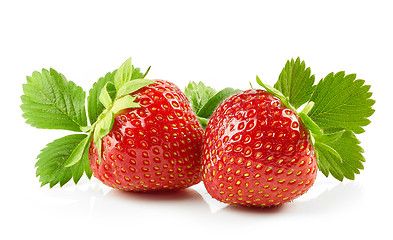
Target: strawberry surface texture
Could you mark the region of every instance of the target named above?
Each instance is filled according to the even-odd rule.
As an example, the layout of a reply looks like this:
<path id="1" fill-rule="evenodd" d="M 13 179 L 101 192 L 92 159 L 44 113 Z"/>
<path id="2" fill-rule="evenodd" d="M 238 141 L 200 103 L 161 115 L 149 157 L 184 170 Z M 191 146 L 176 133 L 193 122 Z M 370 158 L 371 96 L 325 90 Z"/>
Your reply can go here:
<path id="1" fill-rule="evenodd" d="M 100 162 L 97 150 L 92 142 L 89 150 L 89 156 L 90 164 L 93 175 L 107 185 L 114 188 L 129 191 L 155 191 L 187 188 L 201 181 L 201 155 L 203 140 L 203 130 L 189 104 L 187 99 L 177 86 L 167 81 L 155 80 L 153 84 L 146 86 L 131 94 L 133 96 L 137 96 L 135 102 L 139 104 L 141 108 L 130 108 L 124 110 L 115 116 L 113 127 L 108 135 L 102 138 L 102 157 Z"/>
<path id="2" fill-rule="evenodd" d="M 206 128 L 203 148 L 202 165 L 202 174 L 205 187 L 212 197 L 222 202 L 237 205 L 261 207 L 277 206 L 290 201 L 307 192 L 313 184 L 317 175 L 317 164 L 315 154 L 308 131 L 294 111 L 286 107 L 279 98 L 263 90 L 248 90 L 231 97 L 222 102 L 213 113 Z"/>

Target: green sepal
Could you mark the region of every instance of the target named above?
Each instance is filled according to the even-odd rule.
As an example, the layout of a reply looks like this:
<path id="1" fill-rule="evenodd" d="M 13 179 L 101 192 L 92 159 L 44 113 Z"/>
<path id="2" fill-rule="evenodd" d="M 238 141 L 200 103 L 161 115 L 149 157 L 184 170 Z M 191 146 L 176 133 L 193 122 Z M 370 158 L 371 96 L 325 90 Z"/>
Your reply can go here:
<path id="1" fill-rule="evenodd" d="M 333 143 L 342 137 L 342 136 L 345 131 L 346 130 L 343 130 L 339 131 L 331 133 L 318 135 L 314 136 L 314 137 L 318 142 L 322 142 L 330 144 Z"/>
<path id="2" fill-rule="evenodd" d="M 282 100 L 286 100 L 286 97 L 278 90 L 272 86 L 265 84 L 264 84 L 258 76 L 256 76 L 256 80 L 259 85 L 266 89 L 266 91 L 267 91 L 272 94 L 276 96 L 277 97 L 278 97 Z"/>
<path id="3" fill-rule="evenodd" d="M 102 148 L 102 139 L 98 139 L 95 143 L 94 141 L 94 146 L 96 147 L 98 156 L 98 164 L 102 163 L 101 162 Z"/>
<path id="4" fill-rule="evenodd" d="M 101 102 L 100 103 L 99 97 L 103 88 L 107 83 L 107 90 L 113 102 L 116 96 L 116 88 L 114 84 L 114 80 L 117 70 L 114 71 L 107 73 L 104 77 L 100 78 L 94 83 L 92 87 L 89 91 L 89 95 L 87 99 L 88 113 L 89 119 L 91 124 L 95 123 L 98 117 L 103 111 L 105 108 Z M 149 71 L 150 67 L 143 74 L 137 66 L 137 68 L 133 67 L 133 71 L 132 73 L 131 80 L 138 79 L 142 79 L 146 76 Z"/>
<path id="5" fill-rule="evenodd" d="M 285 96 L 278 90 L 272 86 L 268 85 L 263 83 L 258 76 L 256 76 L 256 80 L 259 85 L 261 86 L 268 92 L 279 98 L 284 105 L 292 110 L 296 112 L 295 108 L 290 104 L 289 99 Z"/>
<path id="6" fill-rule="evenodd" d="M 105 78 L 101 80 L 100 85 L 106 80 L 106 84 L 102 87 L 99 97 L 101 104 L 105 107 L 90 128 L 84 128 L 84 130 L 93 132 L 93 142 L 99 153 L 99 163 L 101 160 L 102 138 L 110 132 L 113 126 L 115 114 L 116 115 L 122 110 L 129 108 L 140 108 L 139 104 L 134 102 L 136 97 L 129 95 L 144 87 L 154 83 L 154 81 L 146 79 L 143 79 L 151 68 L 149 67 L 145 74 L 141 73 L 139 68 L 134 68 L 131 62 L 131 58 L 129 58 L 111 75 L 106 76 Z M 100 86 L 98 85 L 90 91 L 94 94 L 93 98 L 97 95 L 97 91 Z M 113 76 L 113 80 L 112 82 L 111 76 Z"/>
<path id="7" fill-rule="evenodd" d="M 323 130 L 306 114 L 302 112 L 298 113 L 298 115 L 301 119 L 303 123 L 310 132 L 314 135 L 321 135 L 323 134 Z"/>
<path id="8" fill-rule="evenodd" d="M 138 108 L 142 107 L 137 103 L 133 101 L 137 98 L 130 95 L 126 95 L 116 100 L 111 109 L 111 112 L 115 115 L 119 113 L 122 110 L 129 108 Z"/>
<path id="9" fill-rule="evenodd" d="M 94 136 L 93 134 L 94 143 L 98 142 L 98 141 L 108 134 L 112 128 L 114 121 L 114 115 L 112 111 L 109 111 L 105 113 L 102 119 L 98 119 L 100 120 L 96 123 L 94 130 Z"/>
<path id="10" fill-rule="evenodd" d="M 103 118 L 98 120 L 96 123 L 94 130 L 93 137 L 94 145 L 96 146 L 99 157 L 99 163 L 101 160 L 101 156 L 102 138 L 105 136 L 110 132 L 113 126 L 114 120 L 114 115 L 112 111 L 108 111 L 103 113 Z"/>
<path id="11" fill-rule="evenodd" d="M 127 82 L 131 81 L 133 72 L 132 58 L 128 58 L 120 67 L 116 72 L 115 76 L 114 77 L 114 84 L 117 90 L 118 90 Z"/>
<path id="12" fill-rule="evenodd" d="M 137 79 L 124 83 L 122 87 L 117 91 L 116 98 L 119 98 L 125 95 L 131 94 L 132 93 L 144 87 L 154 83 L 154 81 L 153 80 L 143 79 Z"/>
<path id="13" fill-rule="evenodd" d="M 80 128 L 82 132 L 87 133 L 91 131 L 94 127 L 95 126 L 82 126 L 84 127 L 80 127 Z"/>
<path id="14" fill-rule="evenodd" d="M 114 95 L 113 93 L 116 93 L 117 92 L 112 90 L 116 90 L 114 88 L 114 84 L 110 82 L 107 82 L 104 87 L 103 87 L 99 96 L 99 99 L 100 101 L 104 106 L 106 108 L 110 107 L 113 101 L 113 96 L 112 97 L 110 93 L 111 91 L 112 93 L 112 95 Z"/>

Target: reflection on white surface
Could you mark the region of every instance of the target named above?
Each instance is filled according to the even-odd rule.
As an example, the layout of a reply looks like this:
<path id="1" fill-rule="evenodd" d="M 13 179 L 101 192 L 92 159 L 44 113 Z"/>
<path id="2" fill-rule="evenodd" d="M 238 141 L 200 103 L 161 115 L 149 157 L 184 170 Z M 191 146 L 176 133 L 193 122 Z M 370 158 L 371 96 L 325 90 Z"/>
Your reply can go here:
<path id="1" fill-rule="evenodd" d="M 319 214 L 325 214 L 334 211 L 340 212 L 341 210 L 356 207 L 363 202 L 363 190 L 361 186 L 352 181 L 346 183 L 338 182 L 334 182 L 331 184 L 325 184 L 328 186 L 324 186 L 324 184 L 319 184 L 314 188 L 321 190 L 311 198 L 306 195 L 304 200 L 302 199 L 295 200 L 287 210 L 289 212 L 293 212 Z"/>
<path id="2" fill-rule="evenodd" d="M 265 208 L 251 208 L 228 205 L 219 202 L 210 197 L 205 189 L 198 188 L 198 190 L 206 202 L 210 207 L 212 214 L 219 215 L 225 221 L 225 217 L 235 215 L 237 219 L 241 219 L 245 221 L 250 221 L 250 216 L 257 218 L 262 218 L 267 215 L 276 215 L 277 217 L 290 216 L 297 216 L 309 214 L 321 215 L 335 212 L 339 212 L 344 209 L 356 208 L 360 204 L 363 202 L 363 191 L 361 186 L 352 181 L 346 183 L 334 181 L 323 178 L 317 181 L 310 191 L 292 202 L 277 207 Z"/>
<path id="3" fill-rule="evenodd" d="M 244 237 L 244 232 L 257 236 L 260 232 L 269 233 L 280 232 L 281 227 L 284 223 L 290 231 L 296 231 L 299 226 L 306 224 L 311 227 L 320 228 L 319 222 L 315 220 L 325 216 L 341 217 L 342 212 L 356 214 L 363 201 L 363 188 L 354 182 L 342 183 L 323 178 L 318 180 L 308 193 L 292 202 L 279 207 L 267 208 L 256 208 L 236 207 L 221 203 L 210 197 L 202 183 L 188 189 L 171 192 L 147 193 L 138 193 L 126 192 L 109 188 L 95 179 L 89 181 L 85 180 L 76 186 L 72 184 L 68 184 L 62 188 L 56 187 L 49 189 L 48 187 L 36 188 L 25 194 L 25 198 L 18 204 L 19 208 L 14 212 L 25 212 L 29 214 L 21 218 L 16 214 L 8 220 L 9 230 L 17 235 L 24 236 L 22 232 L 17 230 L 16 226 L 24 226 L 33 234 L 49 237 L 56 236 L 62 239 L 70 239 L 76 231 L 80 237 L 89 237 L 94 228 L 96 236 L 108 238 L 113 237 L 113 231 L 117 230 L 137 232 L 142 236 L 148 234 L 150 238 L 170 237 L 174 231 L 187 235 L 187 239 L 199 239 L 207 235 L 231 239 Z M 47 230 L 43 233 L 36 225 L 43 225 Z"/>
<path id="4" fill-rule="evenodd" d="M 147 193 L 135 193 L 112 189 L 94 179 L 89 182 L 87 181 L 77 186 L 72 185 L 68 185 L 62 188 L 56 187 L 49 189 L 41 188 L 36 190 L 40 191 L 39 198 L 32 199 L 34 204 L 43 205 L 50 208 L 55 208 L 60 207 L 64 210 L 77 212 L 79 214 L 85 215 L 92 219 L 103 218 L 111 215 L 116 214 L 116 218 L 125 218 L 139 214 L 146 216 L 152 214 L 159 215 L 172 214 L 202 216 L 225 216 L 236 215 L 239 217 L 246 215 L 251 215 L 255 216 L 269 214 L 316 214 L 327 213 L 331 211 L 336 211 L 356 205 L 362 202 L 362 197 L 363 193 L 362 188 L 353 181 L 345 183 L 325 180 L 317 181 L 308 193 L 293 201 L 282 206 L 270 208 L 250 208 L 228 205 L 220 202 L 212 198 L 201 183 L 188 189 L 169 192 Z"/>

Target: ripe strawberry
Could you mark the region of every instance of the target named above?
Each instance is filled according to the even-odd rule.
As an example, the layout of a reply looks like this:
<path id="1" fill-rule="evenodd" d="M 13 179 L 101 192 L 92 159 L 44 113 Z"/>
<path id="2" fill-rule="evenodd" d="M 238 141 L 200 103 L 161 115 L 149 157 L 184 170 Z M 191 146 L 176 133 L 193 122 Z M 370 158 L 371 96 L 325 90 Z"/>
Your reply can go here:
<path id="1" fill-rule="evenodd" d="M 201 151 L 202 145 L 203 131 L 192 110 L 187 99 L 177 86 L 169 82 L 160 80 L 154 80 L 155 83 L 142 88 L 132 94 L 138 98 L 134 101 L 140 104 L 141 108 L 126 109 L 116 116 L 113 127 L 109 134 L 102 139 L 102 157 L 100 163 L 98 153 L 93 143 L 89 150 L 90 165 L 94 176 L 105 184 L 114 188 L 129 191 L 148 191 L 186 188 L 200 182 Z"/>
<path id="2" fill-rule="evenodd" d="M 185 188 L 197 183 L 202 179 L 209 193 L 218 200 L 232 204 L 267 207 L 287 202 L 305 193 L 312 185 L 316 177 L 317 163 L 320 171 L 326 176 L 330 175 L 341 182 L 344 178 L 353 180 L 363 167 L 364 157 L 356 135 L 365 132 L 364 127 L 370 123 L 369 117 L 374 113 L 372 94 L 364 80 L 356 79 L 356 75 L 343 72 L 330 73 L 316 84 L 310 69 L 299 58 L 287 61 L 274 86 L 266 85 L 256 76 L 257 83 L 267 91 L 257 90 L 242 91 L 226 87 L 218 92 L 202 83 L 190 82 L 183 93 L 170 82 L 144 79 L 150 68 L 144 73 L 133 66 L 130 57 L 117 70 L 108 73 L 93 84 L 86 102 L 83 89 L 54 69 L 33 72 L 24 85 L 21 108 L 27 123 L 37 128 L 71 130 L 79 133 L 58 138 L 41 150 L 36 165 L 41 186 L 48 184 L 50 188 L 58 184 L 62 186 L 71 180 L 78 183 L 84 173 L 89 179 L 93 172 L 96 177 L 109 186 L 129 191 L 148 191 Z M 207 127 L 204 141 L 202 127 Z"/>
<path id="3" fill-rule="evenodd" d="M 317 164 L 315 155 L 308 132 L 298 116 L 291 110 L 285 107 L 280 99 L 263 90 L 249 90 L 230 97 L 220 104 L 214 112 L 206 128 L 203 150 L 203 161 L 202 170 L 204 183 L 207 190 L 215 199 L 226 203 L 238 205 L 266 207 L 283 204 L 305 193 L 314 183 L 317 173 Z"/>

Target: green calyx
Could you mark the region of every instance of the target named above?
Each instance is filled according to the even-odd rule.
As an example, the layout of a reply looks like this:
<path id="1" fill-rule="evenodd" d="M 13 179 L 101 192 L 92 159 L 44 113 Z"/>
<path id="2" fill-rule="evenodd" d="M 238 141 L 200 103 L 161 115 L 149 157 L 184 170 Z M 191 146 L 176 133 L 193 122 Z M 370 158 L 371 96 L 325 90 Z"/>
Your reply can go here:
<path id="1" fill-rule="evenodd" d="M 99 94 L 99 100 L 105 108 L 92 125 L 87 128 L 85 127 L 80 130 L 85 130 L 88 134 L 87 138 L 89 141 L 83 141 L 79 144 L 84 144 L 84 147 L 81 146 L 82 151 L 86 151 L 90 145 L 91 138 L 99 154 L 99 163 L 101 160 L 102 142 L 102 138 L 110 132 L 113 126 L 115 116 L 124 109 L 135 108 L 140 108 L 139 104 L 135 102 L 136 98 L 137 97 L 129 95 L 144 87 L 154 83 L 154 81 L 146 79 L 132 79 L 134 69 L 131 63 L 131 57 L 125 62 L 123 63 L 114 76 L 114 82 L 107 82 Z M 70 167 L 79 161 L 78 158 L 80 154 L 73 158 L 73 153 L 66 163 L 66 167 Z M 75 151 L 80 152 L 80 148 L 76 148 Z"/>
<path id="2" fill-rule="evenodd" d="M 136 96 L 130 95 L 154 81 L 144 79 L 150 68 L 144 73 L 133 66 L 130 58 L 126 61 L 116 70 L 108 73 L 96 82 L 89 91 L 86 100 L 86 92 L 72 81 L 67 80 L 65 76 L 53 69 L 38 71 L 27 77 L 27 83 L 23 85 L 22 105 L 20 106 L 27 124 L 42 129 L 58 129 L 78 132 L 55 140 L 48 144 L 37 157 L 36 173 L 40 180 L 42 186 L 48 184 L 52 187 L 59 183 L 61 187 L 72 178 L 76 184 L 84 173 L 89 179 L 92 174 L 89 164 L 88 150 L 92 141 L 101 154 L 101 139 L 111 131 L 115 116 L 124 109 L 141 107 L 135 102 Z M 374 112 L 373 106 L 375 102 L 371 97 L 370 86 L 365 84 L 364 80 L 356 78 L 356 74 L 347 74 L 343 71 L 329 74 L 315 84 L 315 77 L 303 61 L 298 58 L 287 61 L 274 86 L 265 85 L 257 76 L 257 82 L 269 92 L 280 98 L 284 105 L 293 110 L 300 118 L 310 133 L 313 143 L 318 162 L 318 169 L 326 176 L 331 175 L 341 181 L 345 178 L 353 180 L 363 167 L 364 157 L 357 135 L 365 132 L 364 127 L 370 124 L 369 118 Z M 217 91 L 201 83 L 190 82 L 185 89 L 185 93 L 201 125 L 205 128 L 216 107 L 225 99 L 242 91 L 237 89 L 229 88 Z"/>
<path id="3" fill-rule="evenodd" d="M 257 75 L 256 77 L 256 82 L 261 86 L 268 92 L 274 95 L 279 98 L 284 105 L 288 108 L 296 112 L 296 110 L 291 104 L 289 101 L 289 98 L 283 95 L 284 94 L 277 89 L 269 85 L 263 83 Z"/>
<path id="4" fill-rule="evenodd" d="M 280 98 L 284 105 L 294 111 L 299 116 L 303 123 L 310 133 L 313 142 L 318 164 L 318 169 L 326 176 L 330 174 L 337 179 L 341 181 L 345 178 L 353 180 L 363 166 L 364 158 L 362 155 L 363 150 L 359 145 L 356 135 L 365 131 L 362 128 L 370 123 L 368 119 L 374 112 L 372 105 L 376 102 L 370 98 L 372 94 L 369 90 L 370 86 L 364 84 L 364 80 L 357 79 L 355 74 L 345 75 L 345 72 L 331 73 L 314 86 L 315 77 L 311 73 L 310 68 L 306 68 L 304 62 L 298 58 L 287 61 L 274 87 L 263 84 L 261 80 L 257 77 L 257 83 L 264 88 L 270 93 Z M 302 105 L 306 106 L 300 111 L 298 111 Z"/>
<path id="5" fill-rule="evenodd" d="M 375 112 L 372 108 L 375 101 L 370 98 L 372 94 L 369 90 L 370 86 L 364 84 L 364 80 L 357 79 L 355 74 L 347 75 L 343 72 L 331 73 L 315 84 L 315 76 L 311 74 L 310 68 L 305 66 L 305 62 L 299 58 L 287 61 L 274 86 L 265 85 L 257 75 L 256 82 L 268 92 L 279 98 L 285 106 L 295 112 L 299 117 L 309 132 L 310 137 L 313 144 L 318 163 L 318 168 L 326 177 L 330 174 L 335 178 L 341 181 L 345 178 L 353 180 L 363 167 L 364 158 L 362 149 L 356 135 L 365 132 L 363 128 L 371 122 L 367 119 Z M 190 82 L 185 89 L 185 93 L 201 125 L 205 128 L 212 113 L 221 102 L 232 95 L 240 92 L 240 90 L 228 88 L 218 92 L 202 83 Z"/>
<path id="6" fill-rule="evenodd" d="M 290 99 L 287 97 L 280 91 L 274 87 L 267 85 L 262 82 L 258 76 L 256 78 L 257 83 L 265 89 L 266 91 L 275 96 L 278 97 L 285 106 L 286 107 L 292 110 L 295 114 L 299 116 L 303 123 L 306 127 L 313 137 L 321 135 L 323 135 L 323 129 L 320 128 L 317 123 L 314 122 L 307 114 L 312 108 L 314 106 L 314 102 L 308 102 L 304 109 L 300 112 L 290 103 Z"/>
<path id="7" fill-rule="evenodd" d="M 59 183 L 61 187 L 72 178 L 76 184 L 84 173 L 89 179 L 92 174 L 89 163 L 88 150 L 92 141 L 101 153 L 101 146 L 102 138 L 109 133 L 112 128 L 115 116 L 124 109 L 141 107 L 135 101 L 136 97 L 129 95 L 154 82 L 155 81 L 144 79 L 150 68 L 143 74 L 139 68 L 134 68 L 130 58 L 116 70 L 107 74 L 96 82 L 90 90 L 87 99 L 87 110 L 85 106 L 85 99 L 86 95 L 82 88 L 78 86 L 73 82 L 66 79 L 64 75 L 52 69 L 48 70 L 43 69 L 42 72 L 35 72 L 27 78 L 27 83 L 23 85 L 24 95 L 21 95 L 23 116 L 28 124 L 40 129 L 59 129 L 80 132 L 80 134 L 72 134 L 55 140 L 47 145 L 38 156 L 38 160 L 36 164 L 37 172 L 42 186 L 48 184 L 52 187 Z M 89 118 L 91 125 L 87 125 Z"/>

